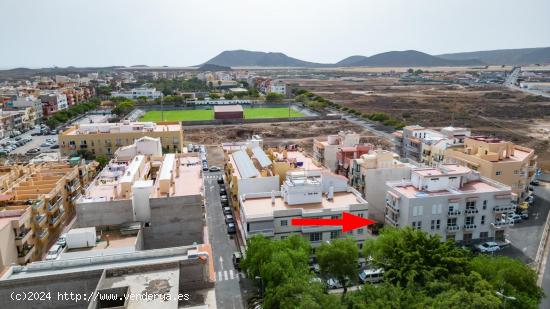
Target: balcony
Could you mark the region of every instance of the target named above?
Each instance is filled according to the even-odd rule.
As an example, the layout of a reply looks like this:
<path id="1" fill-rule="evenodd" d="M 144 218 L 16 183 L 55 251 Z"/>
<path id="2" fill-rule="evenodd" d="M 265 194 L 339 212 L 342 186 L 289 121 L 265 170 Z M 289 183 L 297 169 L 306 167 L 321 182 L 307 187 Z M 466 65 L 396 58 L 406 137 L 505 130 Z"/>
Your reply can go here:
<path id="1" fill-rule="evenodd" d="M 48 212 L 53 212 L 59 207 L 62 202 L 62 201 L 61 197 L 58 197 L 55 201 L 54 203 L 48 203 Z"/>
<path id="2" fill-rule="evenodd" d="M 31 229 L 23 227 L 19 233 L 15 236 L 15 244 L 18 245 L 22 245 L 29 240 L 32 234 L 31 231 Z"/>
<path id="3" fill-rule="evenodd" d="M 513 211 L 517 210 L 516 209 L 516 205 L 512 204 L 508 204 L 510 205 L 498 205 L 493 207 L 493 212 L 498 213 L 503 213 Z"/>
<path id="4" fill-rule="evenodd" d="M 273 237 L 274 235 L 274 230 L 272 229 L 263 229 L 265 230 L 261 230 L 249 231 L 248 234 L 250 236 L 257 235 L 261 235 L 265 237 Z"/>
<path id="5" fill-rule="evenodd" d="M 35 223 L 39 225 L 38 226 L 42 227 L 42 225 L 43 227 L 46 221 L 46 216 L 43 214 L 42 214 L 40 215 L 35 216 Z"/>
<path id="6" fill-rule="evenodd" d="M 385 218 L 385 222 L 392 226 L 397 227 L 399 226 L 399 224 L 397 220 L 397 218 L 393 218 L 390 216 L 386 215 Z"/>
<path id="7" fill-rule="evenodd" d="M 79 189 L 81 186 L 80 181 L 76 180 L 73 180 L 73 181 L 69 183 L 65 186 L 66 190 L 70 193 L 72 193 Z"/>
<path id="8" fill-rule="evenodd" d="M 41 231 L 38 235 L 38 239 L 40 239 L 42 241 L 47 241 L 49 233 L 47 229 L 45 229 Z"/>
<path id="9" fill-rule="evenodd" d="M 60 221 L 61 215 L 61 214 L 54 217 L 50 218 L 50 222 L 49 222 L 51 227 L 54 228 L 56 228 L 59 224 L 61 220 Z"/>
<path id="10" fill-rule="evenodd" d="M 468 208 L 466 209 L 465 210 L 465 214 L 475 214 L 479 213 L 479 210 L 476 208 Z"/>
<path id="11" fill-rule="evenodd" d="M 32 205 L 33 210 L 39 212 L 44 209 L 44 204 L 45 206 L 44 200 L 35 200 Z"/>
<path id="12" fill-rule="evenodd" d="M 453 210 L 451 211 L 452 210 L 448 211 L 448 216 L 453 217 L 460 215 L 462 212 L 459 210 Z"/>
<path id="13" fill-rule="evenodd" d="M 29 245 L 31 246 L 25 245 L 18 253 L 18 263 L 21 264 L 25 264 L 30 260 L 32 256 L 35 251 L 35 249 L 34 245 Z"/>
<path id="14" fill-rule="evenodd" d="M 507 227 L 513 226 L 514 224 L 512 220 L 508 220 L 502 219 L 491 223 L 491 226 L 496 229 L 503 229 Z"/>
<path id="15" fill-rule="evenodd" d="M 451 232 L 455 232 L 459 230 L 460 230 L 460 226 L 459 226 L 455 224 L 453 225 L 448 225 L 446 228 L 447 231 Z"/>
<path id="16" fill-rule="evenodd" d="M 399 210 L 399 206 L 394 203 L 389 202 L 391 201 L 386 201 L 386 204 L 387 208 L 395 213 L 399 213 L 400 209 Z"/>
<path id="17" fill-rule="evenodd" d="M 473 224 L 465 224 L 464 227 L 465 230 L 472 230 L 477 228 L 477 225 Z"/>

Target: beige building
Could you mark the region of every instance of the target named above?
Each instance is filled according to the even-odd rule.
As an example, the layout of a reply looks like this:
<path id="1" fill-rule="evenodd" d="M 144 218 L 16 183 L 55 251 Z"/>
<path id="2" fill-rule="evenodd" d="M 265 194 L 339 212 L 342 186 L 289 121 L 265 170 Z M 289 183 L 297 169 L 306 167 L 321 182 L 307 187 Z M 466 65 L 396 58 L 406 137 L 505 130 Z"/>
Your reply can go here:
<path id="1" fill-rule="evenodd" d="M 528 187 L 535 174 L 537 157 L 532 149 L 513 144 L 512 142 L 501 140 L 497 138 L 483 136 L 465 137 L 464 145 L 448 148 L 445 153 L 445 162 L 461 164 L 479 172 L 481 176 L 489 178 L 504 184 L 512 188 L 512 192 L 516 194 L 521 201 L 528 197 Z"/>
<path id="2" fill-rule="evenodd" d="M 43 255 L 56 240 L 64 227 L 75 215 L 74 205 L 76 200 L 83 192 L 83 185 L 87 184 L 95 171 L 96 163 L 72 165 L 66 162 L 35 164 L 26 165 L 4 166 L 0 168 L 0 179 L 2 179 L 2 194 L 0 194 L 0 261 L 2 267 L 14 264 L 23 264 L 41 259 Z"/>
<path id="3" fill-rule="evenodd" d="M 131 145 L 138 139 L 145 136 L 161 139 L 162 146 L 165 152 L 181 152 L 183 144 L 183 131 L 181 125 L 177 122 L 162 122 L 158 123 L 148 122 L 130 122 L 126 121 L 121 123 L 100 123 L 84 124 L 73 126 L 59 134 L 59 144 L 62 155 L 70 155 L 75 153 L 79 150 L 85 150 L 89 151 L 93 154 L 99 154 L 112 156 L 119 147 Z"/>

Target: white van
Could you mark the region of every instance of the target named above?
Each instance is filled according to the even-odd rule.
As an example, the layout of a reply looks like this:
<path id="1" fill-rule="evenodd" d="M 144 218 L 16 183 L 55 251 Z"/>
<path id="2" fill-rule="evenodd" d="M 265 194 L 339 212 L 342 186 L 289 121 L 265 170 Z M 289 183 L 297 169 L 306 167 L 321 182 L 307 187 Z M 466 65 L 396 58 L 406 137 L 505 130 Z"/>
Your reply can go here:
<path id="1" fill-rule="evenodd" d="M 382 281 L 383 281 L 384 274 L 384 270 L 381 268 L 377 269 L 366 269 L 360 272 L 359 274 L 359 278 L 362 284 L 363 283 L 378 283 Z"/>

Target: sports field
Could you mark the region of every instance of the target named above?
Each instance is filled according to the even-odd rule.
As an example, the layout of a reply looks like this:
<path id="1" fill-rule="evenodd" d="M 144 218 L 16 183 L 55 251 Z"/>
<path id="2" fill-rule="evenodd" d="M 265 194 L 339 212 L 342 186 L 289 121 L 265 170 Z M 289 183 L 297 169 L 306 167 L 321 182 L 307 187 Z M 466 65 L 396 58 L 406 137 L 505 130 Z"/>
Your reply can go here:
<path id="1" fill-rule="evenodd" d="M 209 120 L 213 120 L 214 118 L 213 110 L 166 110 L 164 113 L 164 121 L 190 121 Z M 244 108 L 244 117 L 247 119 L 270 118 L 287 118 L 289 115 L 289 109 L 284 107 L 278 108 Z M 148 111 L 139 119 L 142 121 L 152 121 L 154 122 L 161 121 L 161 111 Z M 304 116 L 303 114 L 290 108 L 290 117 L 300 117 Z"/>

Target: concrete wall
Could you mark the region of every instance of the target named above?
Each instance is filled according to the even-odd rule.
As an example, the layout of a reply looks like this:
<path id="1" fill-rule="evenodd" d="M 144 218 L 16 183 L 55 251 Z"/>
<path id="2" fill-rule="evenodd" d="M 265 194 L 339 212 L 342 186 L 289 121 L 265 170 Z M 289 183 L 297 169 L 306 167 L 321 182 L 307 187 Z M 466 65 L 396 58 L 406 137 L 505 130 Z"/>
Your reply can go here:
<path id="1" fill-rule="evenodd" d="M 151 212 L 151 221 L 150 226 L 144 227 L 144 249 L 154 249 L 189 245 L 203 242 L 204 212 L 202 205 L 202 195 L 164 198 L 153 198 L 150 200 Z"/>
<path id="2" fill-rule="evenodd" d="M 56 309 L 71 308 L 87 308 L 89 302 L 84 300 L 77 302 L 73 300 L 62 301 L 58 300 L 58 293 L 62 294 L 74 292 L 80 295 L 93 293 L 102 275 L 103 270 L 94 270 L 96 271 L 81 272 L 46 276 L 34 278 L 12 279 L 13 280 L 0 281 L 0 308 L 18 309 L 39 308 Z M 37 296 L 43 296 L 38 300 L 11 300 L 11 293 L 22 293 L 39 292 L 31 294 Z M 52 299 L 43 298 L 49 294 Z"/>
<path id="3" fill-rule="evenodd" d="M 1 231 L 0 229 L 0 266 L 7 266 L 13 263 L 17 263 L 17 250 L 15 244 L 15 237 L 14 230 L 12 226 L 11 222 L 7 223 Z"/>
<path id="4" fill-rule="evenodd" d="M 133 212 L 131 200 L 119 200 L 115 201 L 102 202 L 80 203 L 76 205 L 77 218 L 76 227 L 90 227 L 110 225 L 119 225 L 119 224 L 133 221 Z"/>
<path id="5" fill-rule="evenodd" d="M 370 218 L 378 222 L 383 223 L 385 219 L 386 195 L 389 188 L 386 184 L 387 181 L 396 181 L 410 178 L 411 174 L 411 168 L 407 166 L 399 168 L 367 169 L 365 173 L 365 189 L 364 191 L 365 197 L 369 205 L 369 210 L 368 214 Z"/>
<path id="6" fill-rule="evenodd" d="M 214 286 L 214 282 L 209 282 L 209 266 L 208 262 L 197 259 L 192 260 L 188 260 L 182 261 L 179 264 L 180 269 L 179 274 L 179 289 L 180 293 L 185 293 L 186 291 L 190 291 L 207 288 L 210 288 Z"/>

